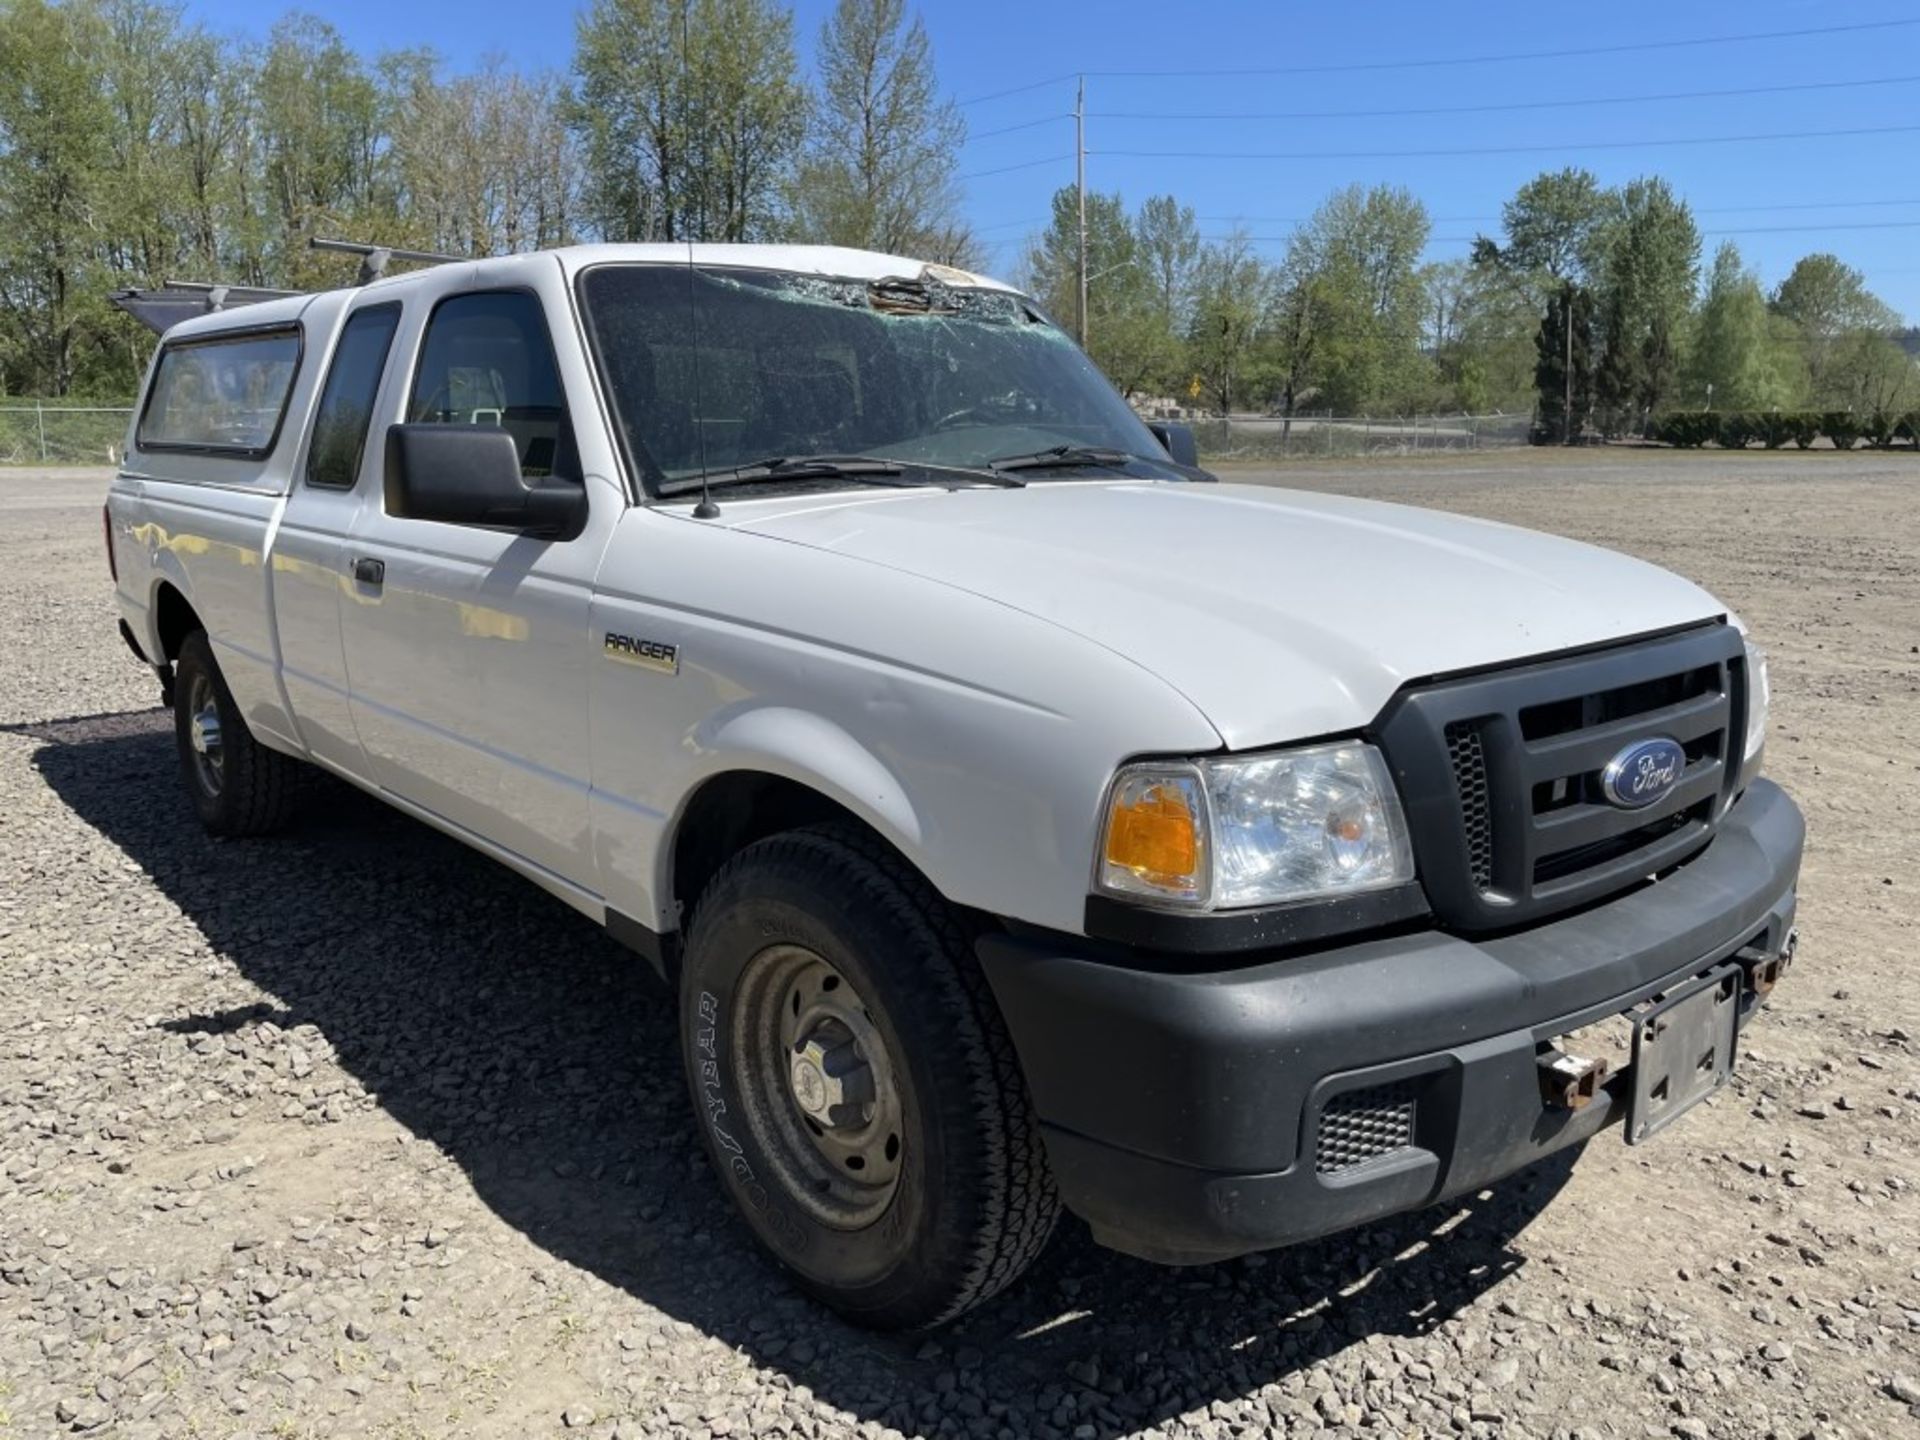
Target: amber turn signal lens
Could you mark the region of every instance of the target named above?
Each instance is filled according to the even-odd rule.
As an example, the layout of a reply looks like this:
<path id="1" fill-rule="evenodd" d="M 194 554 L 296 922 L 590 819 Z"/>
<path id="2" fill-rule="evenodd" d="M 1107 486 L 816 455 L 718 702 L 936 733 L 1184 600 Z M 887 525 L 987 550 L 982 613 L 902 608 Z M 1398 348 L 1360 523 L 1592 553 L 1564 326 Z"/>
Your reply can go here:
<path id="1" fill-rule="evenodd" d="M 1190 899 L 1204 891 L 1205 859 L 1203 802 L 1197 776 L 1178 774 L 1136 774 L 1123 776 L 1115 788 L 1109 808 L 1104 851 L 1105 883 L 1111 888 Z"/>

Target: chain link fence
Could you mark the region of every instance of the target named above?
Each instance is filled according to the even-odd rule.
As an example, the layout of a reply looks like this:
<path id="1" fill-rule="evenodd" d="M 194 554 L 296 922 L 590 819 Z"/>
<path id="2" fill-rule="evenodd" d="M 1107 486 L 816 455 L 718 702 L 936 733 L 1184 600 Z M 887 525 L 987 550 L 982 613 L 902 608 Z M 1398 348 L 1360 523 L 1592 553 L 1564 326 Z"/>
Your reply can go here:
<path id="1" fill-rule="evenodd" d="M 133 411 L 131 406 L 94 406 L 0 401 L 0 465 L 113 465 L 120 461 L 126 433 Z"/>
<path id="2" fill-rule="evenodd" d="M 1336 416 L 1328 412 L 1294 415 L 1290 425 L 1281 417 L 1265 415 L 1196 418 L 1191 422 L 1203 458 L 1211 460 L 1245 459 L 1266 460 L 1393 455 L 1521 446 L 1527 443 L 1532 418 L 1526 414 L 1375 416 Z M 111 465 L 119 462 L 133 407 L 0 402 L 0 465 Z"/>
<path id="3" fill-rule="evenodd" d="M 1327 412 L 1296 414 L 1290 422 L 1276 415 L 1242 415 L 1196 419 L 1191 422 L 1204 459 L 1301 459 L 1415 454 L 1428 452 L 1517 447 L 1527 444 L 1532 423 L 1531 414 L 1442 414 L 1399 416 L 1338 416 Z"/>

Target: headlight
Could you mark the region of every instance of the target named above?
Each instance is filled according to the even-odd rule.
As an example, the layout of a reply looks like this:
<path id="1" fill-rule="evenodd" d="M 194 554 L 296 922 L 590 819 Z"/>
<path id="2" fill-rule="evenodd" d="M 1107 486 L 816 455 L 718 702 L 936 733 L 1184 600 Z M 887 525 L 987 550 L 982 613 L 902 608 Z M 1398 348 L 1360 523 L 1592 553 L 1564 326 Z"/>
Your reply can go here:
<path id="1" fill-rule="evenodd" d="M 1095 882 L 1107 892 L 1195 909 L 1235 908 L 1365 892 L 1411 881 L 1415 872 L 1405 821 L 1384 760 L 1376 749 L 1357 741 L 1259 755 L 1125 766 L 1110 791 Z"/>
<path id="2" fill-rule="evenodd" d="M 1747 718 L 1743 760 L 1750 763 L 1761 749 L 1765 740 L 1770 700 L 1770 684 L 1766 652 L 1749 638 L 1744 636 L 1747 683 Z"/>

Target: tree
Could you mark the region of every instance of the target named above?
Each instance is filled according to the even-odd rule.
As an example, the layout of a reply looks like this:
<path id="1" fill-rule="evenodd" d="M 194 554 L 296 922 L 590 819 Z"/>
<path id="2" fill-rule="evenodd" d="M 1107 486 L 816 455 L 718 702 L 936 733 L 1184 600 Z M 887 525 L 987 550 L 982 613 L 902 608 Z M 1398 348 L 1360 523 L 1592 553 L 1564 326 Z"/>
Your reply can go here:
<path id="1" fill-rule="evenodd" d="M 1257 393 L 1260 376 L 1263 329 L 1272 318 L 1276 298 L 1272 272 L 1253 252 L 1246 236 L 1237 231 L 1229 239 L 1206 246 L 1196 265 L 1193 312 L 1189 324 L 1187 352 L 1201 390 L 1219 413 L 1226 416 Z"/>
<path id="2" fill-rule="evenodd" d="M 578 146 L 566 123 L 561 86 L 556 77 L 515 73 L 494 57 L 473 73 L 441 80 L 437 58 L 423 53 L 389 65 L 404 117 L 396 126 L 390 150 L 402 199 L 395 242 L 430 250 L 481 256 L 568 243 L 577 237 L 581 203 Z"/>
<path id="3" fill-rule="evenodd" d="M 1195 212 L 1171 195 L 1149 197 L 1142 205 L 1135 221 L 1138 254 L 1153 283 L 1157 306 L 1168 331 L 1176 334 L 1183 329 L 1191 307 L 1195 274 L 1202 248 Z"/>
<path id="4" fill-rule="evenodd" d="M 1427 298 L 1424 346 L 1434 362 L 1435 404 L 1468 412 L 1527 408 L 1533 404 L 1536 317 L 1526 296 L 1499 273 L 1464 259 L 1429 264 L 1422 276 Z"/>
<path id="5" fill-rule="evenodd" d="M 107 197 L 111 117 L 93 62 L 107 43 L 96 11 L 81 5 L 50 5 L 41 0 L 18 0 L 0 12 L 0 190 L 0 314 L 9 369 L 25 375 L 33 388 L 65 396 L 75 385 L 81 338 L 90 311 L 97 312 L 104 286 L 93 264 L 92 245 Z"/>
<path id="6" fill-rule="evenodd" d="M 1120 194 L 1092 192 L 1087 196 L 1087 337 L 1090 356 L 1124 394 L 1138 393 L 1165 373 L 1169 337 L 1160 322 L 1155 288 L 1141 255 L 1139 238 Z M 1025 265 L 1031 290 L 1062 325 L 1074 326 L 1079 297 L 1079 212 L 1076 190 L 1064 186 L 1053 195 L 1051 222 L 1029 249 Z"/>
<path id="7" fill-rule="evenodd" d="M 817 51 L 820 79 L 814 106 L 814 133 L 794 191 L 795 229 L 805 239 L 963 264 L 970 256 L 972 235 L 960 216 L 956 169 L 966 129 L 956 106 L 940 96 L 927 35 L 919 17 L 909 17 L 904 0 L 840 0 L 822 29 Z"/>
<path id="8" fill-rule="evenodd" d="M 792 178 L 809 111 L 794 56 L 791 15 L 766 0 L 597 0 L 578 22 L 574 70 L 578 85 L 572 116 L 584 149 L 588 204 L 596 226 L 607 239 L 748 241 L 774 238 L 785 229 Z"/>
<path id="9" fill-rule="evenodd" d="M 1525 183 L 1502 208 L 1502 223 L 1508 242 L 1503 246 L 1484 236 L 1476 238 L 1473 252 L 1476 263 L 1498 267 L 1531 286 L 1538 305 L 1559 294 L 1568 280 L 1585 281 L 1596 264 L 1598 239 L 1607 209 L 1607 197 L 1590 171 L 1571 167 L 1552 173 L 1544 173 Z"/>
<path id="10" fill-rule="evenodd" d="M 1550 303 L 1536 337 L 1536 424 L 1541 435 L 1570 445 L 1584 431 L 1591 418 L 1594 400 L 1592 291 L 1567 280 Z"/>
<path id="11" fill-rule="evenodd" d="M 1773 312 L 1792 321 L 1798 330 L 1812 403 L 1820 407 L 1844 408 L 1864 398 L 1860 385 L 1862 376 L 1877 368 L 1876 345 L 1860 343 L 1862 335 L 1885 336 L 1898 326 L 1898 316 L 1867 289 L 1864 276 L 1829 253 L 1805 255 L 1775 290 L 1771 302 Z"/>
<path id="12" fill-rule="evenodd" d="M 1419 263 L 1431 227 L 1424 206 L 1404 188 L 1353 186 L 1334 192 L 1290 241 L 1288 269 L 1297 276 L 1311 274 L 1316 303 L 1323 312 L 1322 339 L 1315 347 L 1320 388 L 1333 408 L 1353 411 L 1378 402 L 1398 408 L 1427 387 L 1428 367 L 1418 348 L 1427 304 Z"/>
<path id="13" fill-rule="evenodd" d="M 1598 295 L 1602 352 L 1595 381 L 1604 430 L 1613 435 L 1643 424 L 1667 397 L 1674 379 L 1672 336 L 1688 315 L 1698 280 L 1700 237 L 1689 208 L 1661 178 L 1642 178 L 1604 196 L 1609 211 L 1594 235 L 1592 277 Z"/>
<path id="14" fill-rule="evenodd" d="M 1710 385 L 1714 409 L 1755 410 L 1792 406 L 1797 401 L 1787 352 L 1779 331 L 1771 325 L 1767 305 L 1759 285 L 1732 243 L 1723 243 L 1716 253 L 1705 294 L 1697 317 L 1686 374 L 1689 399 L 1697 395 L 1704 401 Z"/>

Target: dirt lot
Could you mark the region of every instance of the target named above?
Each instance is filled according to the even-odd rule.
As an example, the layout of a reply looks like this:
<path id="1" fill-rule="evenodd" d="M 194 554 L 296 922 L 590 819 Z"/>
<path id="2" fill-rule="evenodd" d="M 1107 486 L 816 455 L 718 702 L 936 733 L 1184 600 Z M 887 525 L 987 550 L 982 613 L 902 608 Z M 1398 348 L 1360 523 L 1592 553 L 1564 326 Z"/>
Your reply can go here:
<path id="1" fill-rule="evenodd" d="M 751 1253 L 698 1158 L 662 997 L 627 955 L 557 903 L 448 841 L 338 788 L 285 840 L 216 845 L 190 819 L 151 684 L 114 637 L 99 536 L 100 474 L 0 472 L 0 593 L 11 681 L 0 695 L 0 1435 L 206 1436 L 1042 1434 L 1093 1440 L 1150 1429 L 1191 1434 L 1782 1437 L 1920 1435 L 1920 1014 L 1914 896 L 1920 881 L 1920 464 L 1912 456 L 1519 456 L 1289 471 L 1286 481 L 1472 512 L 1623 547 L 1699 579 L 1744 613 L 1772 650 L 1777 697 L 1769 768 L 1801 798 L 1811 824 L 1800 965 L 1754 1031 L 1735 1087 L 1654 1144 L 1630 1151 L 1609 1131 L 1575 1165 L 1549 1164 L 1459 1211 L 1402 1218 L 1326 1244 L 1201 1271 L 1162 1271 L 1100 1251 L 1071 1223 L 1021 1290 L 935 1339 L 878 1340 L 824 1319 Z"/>

